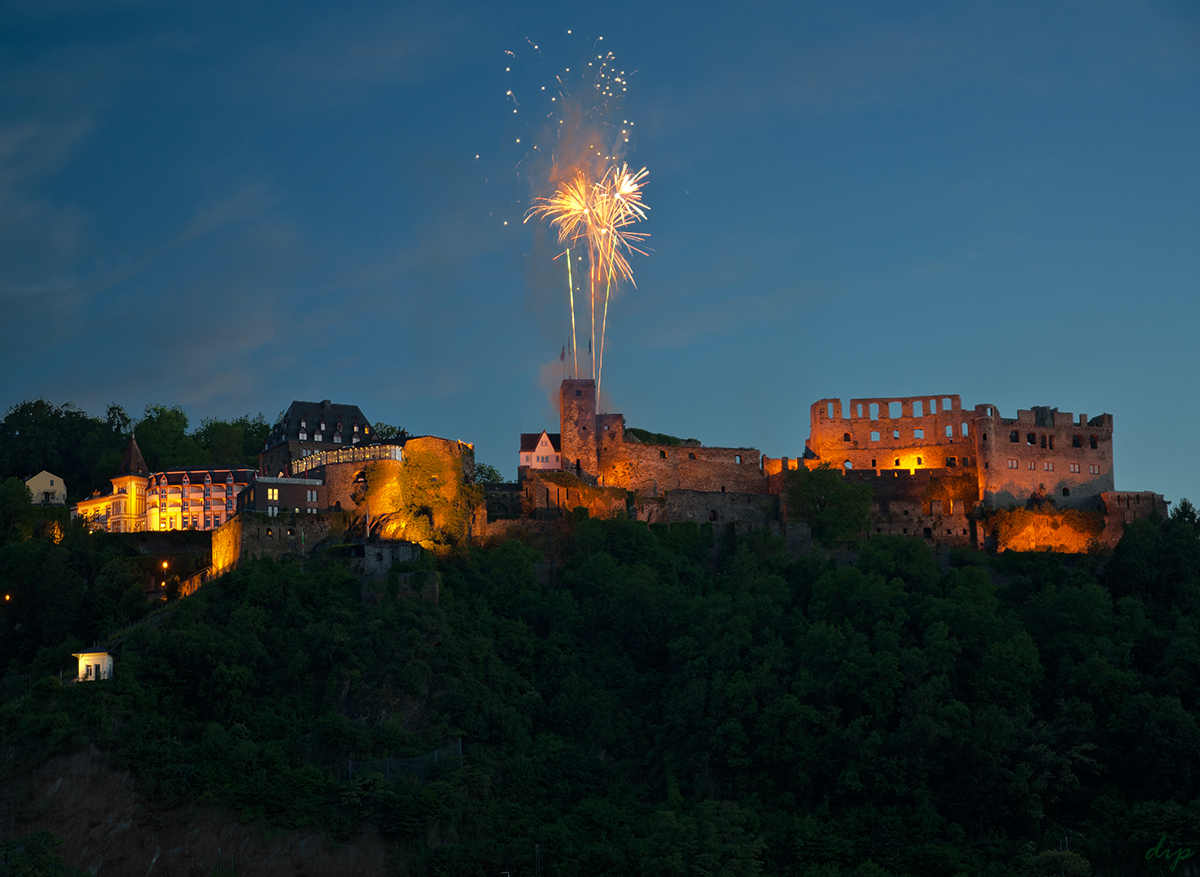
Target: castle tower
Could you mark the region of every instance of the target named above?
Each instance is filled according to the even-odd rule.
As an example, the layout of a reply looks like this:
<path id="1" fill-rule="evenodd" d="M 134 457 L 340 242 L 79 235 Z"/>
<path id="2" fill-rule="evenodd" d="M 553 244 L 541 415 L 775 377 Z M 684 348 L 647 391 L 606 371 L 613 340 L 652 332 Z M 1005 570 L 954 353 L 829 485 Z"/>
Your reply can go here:
<path id="1" fill-rule="evenodd" d="M 110 506 L 108 529 L 112 532 L 133 532 L 145 529 L 146 506 L 147 502 L 146 493 L 151 474 L 134 436 L 132 437 L 115 476 L 111 479 L 113 500 Z"/>
<path id="2" fill-rule="evenodd" d="M 596 388 L 594 379 L 567 379 L 562 382 L 560 390 L 560 423 L 562 466 L 563 470 L 573 472 L 577 470 L 594 475 L 598 473 L 596 398 Z"/>

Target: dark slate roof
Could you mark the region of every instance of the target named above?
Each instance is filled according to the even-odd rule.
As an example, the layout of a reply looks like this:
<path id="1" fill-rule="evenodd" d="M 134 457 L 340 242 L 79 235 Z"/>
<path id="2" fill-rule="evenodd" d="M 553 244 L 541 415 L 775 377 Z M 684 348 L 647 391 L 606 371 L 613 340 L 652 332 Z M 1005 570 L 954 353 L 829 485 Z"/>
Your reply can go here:
<path id="1" fill-rule="evenodd" d="M 540 433 L 522 433 L 520 452 L 531 452 L 535 450 L 543 434 L 547 435 L 552 445 L 555 452 L 561 452 L 561 433 L 548 433 L 544 430 Z"/>
<path id="2" fill-rule="evenodd" d="M 326 425 L 320 444 L 334 446 L 353 444 L 354 424 L 359 426 L 360 444 L 374 440 L 374 428 L 357 405 L 334 403 L 327 399 L 319 402 L 297 400 L 292 402 L 279 422 L 275 425 L 266 442 L 266 449 L 288 442 L 300 442 L 315 443 L 313 436 L 323 418 Z M 338 422 L 342 424 L 342 441 L 340 445 L 334 441 Z M 300 436 L 302 420 L 305 424 L 306 438 L 302 440 Z"/>
<path id="3" fill-rule="evenodd" d="M 115 477 L 120 477 L 128 475 L 135 475 L 146 477 L 150 476 L 150 471 L 136 442 L 136 438 L 131 436 L 131 440 L 126 450 Z"/>

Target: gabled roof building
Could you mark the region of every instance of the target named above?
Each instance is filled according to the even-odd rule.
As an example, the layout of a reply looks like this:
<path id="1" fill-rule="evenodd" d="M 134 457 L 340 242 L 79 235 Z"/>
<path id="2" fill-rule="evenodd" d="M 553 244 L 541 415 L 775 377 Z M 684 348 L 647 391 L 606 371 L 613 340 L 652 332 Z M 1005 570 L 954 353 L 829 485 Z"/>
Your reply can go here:
<path id="1" fill-rule="evenodd" d="M 266 442 L 260 460 L 260 472 L 267 476 L 278 477 L 288 473 L 290 464 L 294 461 L 318 452 L 369 443 L 376 438 L 371 424 L 357 405 L 334 403 L 327 399 L 319 402 L 294 400 L 275 425 Z"/>
<path id="2" fill-rule="evenodd" d="M 519 456 L 518 468 L 556 470 L 561 468 L 561 433 L 551 434 L 544 430 L 540 433 L 522 433 Z"/>
<path id="3" fill-rule="evenodd" d="M 111 480 L 113 490 L 107 495 L 96 495 L 77 504 L 72 509 L 72 517 L 83 517 L 92 528 L 116 532 L 162 531 L 188 529 L 209 530 L 218 528 L 236 513 L 236 497 L 254 477 L 254 471 L 246 468 L 188 469 L 151 473 L 136 443 L 132 437 L 117 472 Z"/>

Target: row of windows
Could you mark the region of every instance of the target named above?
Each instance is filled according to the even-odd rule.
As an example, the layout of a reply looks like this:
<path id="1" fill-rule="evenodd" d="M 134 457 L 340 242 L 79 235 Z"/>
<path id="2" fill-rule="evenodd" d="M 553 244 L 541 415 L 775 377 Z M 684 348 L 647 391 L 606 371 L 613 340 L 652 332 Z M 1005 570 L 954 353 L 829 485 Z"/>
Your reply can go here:
<path id="1" fill-rule="evenodd" d="M 913 439 L 925 439 L 925 432 L 923 428 L 915 428 L 913 431 Z M 954 438 L 954 430 L 953 426 L 948 424 L 944 428 L 944 437 L 949 438 Z M 960 431 L 961 437 L 967 437 L 969 434 L 969 424 L 964 422 L 960 424 Z M 875 442 L 881 440 L 881 432 L 877 431 L 869 431 L 870 441 Z M 891 434 L 892 440 L 901 440 L 901 431 L 898 429 L 893 429 Z M 851 433 L 846 432 L 843 436 L 843 442 L 848 442 L 852 441 Z"/>
<path id="2" fill-rule="evenodd" d="M 322 432 L 313 433 L 312 440 L 316 442 L 324 441 Z M 334 434 L 332 441 L 339 444 L 343 442 L 341 432 Z M 299 434 L 299 441 L 308 441 L 308 435 L 305 431 L 301 430 Z M 352 444 L 357 444 L 361 440 L 357 434 L 352 437 Z"/>
<path id="3" fill-rule="evenodd" d="M 185 516 L 181 517 L 181 527 L 184 529 L 200 529 L 200 516 Z M 159 520 L 159 531 L 176 529 L 175 517 L 163 515 Z M 205 524 L 205 529 L 211 529 L 221 526 L 221 515 L 214 515 L 211 517 L 205 516 L 204 520 Z"/>
<path id="4" fill-rule="evenodd" d="M 1081 465 L 1077 463 L 1069 463 L 1069 471 L 1072 473 L 1081 473 Z M 1008 459 L 1008 469 L 1020 469 L 1019 461 L 1014 459 Z M 1089 464 L 1089 473 L 1095 475 L 1100 474 L 1100 466 L 1095 464 Z M 1054 463 L 1046 460 L 1043 464 L 1043 471 L 1054 471 Z M 1036 461 L 1027 461 L 1027 470 L 1036 470 L 1037 466 Z"/>
<path id="5" fill-rule="evenodd" d="M 900 419 L 903 415 L 903 403 L 899 401 L 886 402 L 888 419 Z M 925 400 L 918 399 L 912 401 L 912 417 L 924 417 Z M 870 420 L 879 420 L 881 410 L 879 402 L 872 402 L 867 405 L 867 411 Z M 953 401 L 950 397 L 941 398 L 941 411 L 946 412 L 952 410 Z M 928 414 L 933 415 L 938 411 L 938 399 L 933 398 L 928 400 Z M 864 403 L 857 403 L 855 407 L 856 417 L 861 419 L 864 415 Z M 826 406 L 826 417 L 834 419 L 834 403 L 828 402 Z"/>
<path id="6" fill-rule="evenodd" d="M 945 467 L 950 468 L 954 468 L 959 466 L 966 467 L 971 466 L 973 461 L 977 466 L 978 463 L 977 458 L 973 458 L 969 456 L 955 457 L 957 456 L 948 456 L 945 461 Z M 916 467 L 922 467 L 925 465 L 922 456 L 916 457 Z M 847 459 L 843 464 L 845 469 L 853 469 L 853 463 Z M 902 464 L 901 458 L 894 458 L 894 467 L 901 468 Z M 878 468 L 877 462 L 877 458 L 871 458 L 871 468 Z"/>
<path id="7" fill-rule="evenodd" d="M 302 434 L 307 430 L 307 419 L 306 414 L 302 414 L 299 427 Z M 326 429 L 326 422 L 323 418 L 318 421 L 318 432 L 324 432 Z M 343 425 L 341 421 L 335 423 L 335 432 L 340 434 L 343 430 Z M 359 433 L 359 424 L 355 421 L 352 426 L 353 433 Z M 364 434 L 369 434 L 369 427 L 364 426 L 362 430 Z"/>
<path id="8" fill-rule="evenodd" d="M 1026 444 L 1030 446 L 1039 446 L 1045 449 L 1054 449 L 1054 436 L 1050 434 L 1038 434 L 1030 431 L 1026 436 Z M 1076 433 L 1072 438 L 1072 448 L 1083 448 L 1083 437 Z M 1009 438 L 1010 442 L 1017 444 L 1020 440 L 1020 434 L 1018 430 L 1011 430 Z M 1089 449 L 1098 449 L 1098 437 L 1093 435 L 1089 437 Z"/>

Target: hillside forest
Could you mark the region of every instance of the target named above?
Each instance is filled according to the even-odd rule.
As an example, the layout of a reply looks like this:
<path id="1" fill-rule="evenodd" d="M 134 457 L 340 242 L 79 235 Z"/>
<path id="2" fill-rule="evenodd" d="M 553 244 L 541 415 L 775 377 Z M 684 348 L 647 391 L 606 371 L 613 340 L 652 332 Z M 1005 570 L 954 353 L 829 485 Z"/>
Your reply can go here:
<path id="1" fill-rule="evenodd" d="M 536 547 L 512 541 L 493 548 L 462 547 L 391 572 L 386 581 L 368 587 L 334 559 L 253 561 L 144 619 L 140 558 L 122 537 L 74 528 L 11 538 L 0 550 L 0 585 L 5 595 L 0 660 L 7 673 L 0 717 L 5 785 L 56 755 L 95 747 L 135 774 L 148 801 L 163 815 L 188 802 L 206 803 L 268 828 L 318 830 L 334 843 L 377 831 L 397 850 L 397 873 L 431 874 L 871 875 L 1161 874 L 1178 861 L 1144 856 L 1200 837 L 1200 630 L 1200 545 L 1195 511 L 1184 501 L 1169 518 L 1133 524 L 1112 555 L 932 553 L 920 539 L 873 538 L 851 552 L 790 555 L 767 533 L 736 536 L 706 527 L 573 518 L 561 538 Z M 122 629 L 113 681 L 61 686 L 58 671 L 75 667 L 71 652 Z M 437 602 L 419 597 L 405 583 L 434 575 L 439 584 Z"/>

